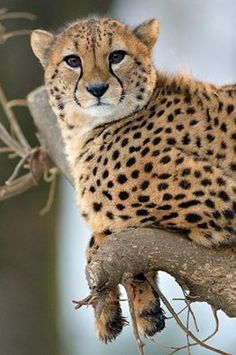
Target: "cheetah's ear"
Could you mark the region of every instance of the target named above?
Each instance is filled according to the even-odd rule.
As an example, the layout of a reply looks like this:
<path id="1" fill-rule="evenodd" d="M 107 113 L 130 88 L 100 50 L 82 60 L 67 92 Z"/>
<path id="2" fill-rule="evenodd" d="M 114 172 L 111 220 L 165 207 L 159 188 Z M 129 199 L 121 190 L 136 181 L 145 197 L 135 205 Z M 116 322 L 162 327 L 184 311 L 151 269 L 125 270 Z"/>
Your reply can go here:
<path id="1" fill-rule="evenodd" d="M 153 48 L 159 36 L 159 24 L 157 20 L 156 19 L 152 19 L 148 21 L 146 21 L 144 22 L 135 28 L 133 32 L 136 37 L 141 41 L 152 51 Z"/>
<path id="2" fill-rule="evenodd" d="M 41 30 L 34 30 L 31 35 L 31 46 L 35 55 L 40 61 L 43 66 L 45 66 L 45 62 L 49 51 L 54 40 L 54 36 L 49 32 Z"/>

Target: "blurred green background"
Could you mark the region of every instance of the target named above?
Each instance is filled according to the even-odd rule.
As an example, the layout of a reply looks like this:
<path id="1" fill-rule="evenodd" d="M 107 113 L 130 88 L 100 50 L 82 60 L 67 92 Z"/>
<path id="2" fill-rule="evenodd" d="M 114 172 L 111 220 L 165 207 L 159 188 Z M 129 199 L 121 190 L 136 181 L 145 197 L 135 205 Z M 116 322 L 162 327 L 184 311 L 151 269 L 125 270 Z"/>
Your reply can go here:
<path id="1" fill-rule="evenodd" d="M 48 185 L 44 183 L 20 196 L 0 203 L 0 355 L 82 355 L 137 354 L 131 331 L 128 327 L 114 344 L 106 346 L 98 343 L 94 330 L 92 309 L 74 312 L 70 299 L 84 297 L 87 292 L 83 270 L 85 262 L 84 252 L 88 239 L 89 232 L 80 220 L 75 207 L 73 191 L 63 178 L 58 185 L 56 198 L 50 213 L 43 217 L 39 216 L 40 209 L 45 205 L 48 194 Z M 49 30 L 57 29 L 67 22 L 92 13 L 103 15 L 108 14 L 135 25 L 148 18 L 155 17 L 161 21 L 161 38 L 154 56 L 156 65 L 171 70 L 191 69 L 198 78 L 223 83 L 236 80 L 236 59 L 235 22 L 236 4 L 234 0 L 207 0 L 141 0 L 100 0 L 96 1 L 88 0 L 42 0 L 0 0 L 0 9 L 5 7 L 12 11 L 29 11 L 37 16 L 36 21 L 14 20 L 3 22 L 9 30 L 28 28 L 43 28 Z M 33 55 L 29 43 L 29 35 L 10 39 L 0 47 L 0 82 L 9 100 L 17 98 L 23 98 L 32 90 L 43 83 L 43 71 L 37 60 Z M 235 327 L 236 322 L 220 314 L 222 324 L 219 333 L 211 343 L 236 355 Z M 32 120 L 26 108 L 16 108 L 15 112 L 31 145 L 37 144 L 36 133 Z M 173 345 L 186 343 L 186 338 L 179 331 L 172 320 L 161 336 L 160 342 Z M 208 306 L 196 305 L 195 312 L 200 316 L 201 336 L 208 334 L 213 326 Z M 0 185 L 10 176 L 15 163 L 0 154 Z M 161 279 L 161 286 L 170 298 L 182 295 L 172 279 L 162 274 Z M 168 354 L 170 350 L 150 342 L 145 348 L 148 354 Z M 192 349 L 192 354 L 209 354 L 204 349 Z M 7 125 L 6 120 L 0 107 L 0 121 Z"/>

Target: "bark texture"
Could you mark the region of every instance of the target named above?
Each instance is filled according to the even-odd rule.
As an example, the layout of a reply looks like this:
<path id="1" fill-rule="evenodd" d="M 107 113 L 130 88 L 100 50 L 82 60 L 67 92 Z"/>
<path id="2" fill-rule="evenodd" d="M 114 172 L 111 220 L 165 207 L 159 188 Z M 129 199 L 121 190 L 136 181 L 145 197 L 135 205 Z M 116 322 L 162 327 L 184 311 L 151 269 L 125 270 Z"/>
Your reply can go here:
<path id="1" fill-rule="evenodd" d="M 205 301 L 217 309 L 221 309 L 230 317 L 236 317 L 236 247 L 224 247 L 212 249 L 203 248 L 195 244 L 179 235 L 159 229 L 134 229 L 109 236 L 100 248 L 96 256 L 87 268 L 86 273 L 89 284 L 93 288 L 110 288 L 122 282 L 125 277 L 149 270 L 162 270 L 175 277 L 177 282 L 190 291 L 190 297 L 192 301 Z M 60 132 L 57 126 L 56 119 L 48 103 L 45 88 L 41 87 L 31 93 L 28 97 L 29 106 L 35 123 L 38 129 L 40 142 L 48 151 L 51 157 L 64 175 L 73 183 L 67 164 Z"/>

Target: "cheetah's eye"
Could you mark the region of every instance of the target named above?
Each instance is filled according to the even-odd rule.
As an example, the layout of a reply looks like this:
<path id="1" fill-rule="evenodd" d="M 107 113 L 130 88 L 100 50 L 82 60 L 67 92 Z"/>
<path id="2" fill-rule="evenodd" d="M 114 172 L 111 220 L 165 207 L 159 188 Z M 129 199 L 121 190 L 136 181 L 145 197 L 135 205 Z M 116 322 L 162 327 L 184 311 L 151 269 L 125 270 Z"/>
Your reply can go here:
<path id="1" fill-rule="evenodd" d="M 120 63 L 123 59 L 125 57 L 126 53 L 124 50 L 118 50 L 116 51 L 115 51 L 111 53 L 110 52 L 109 59 L 109 63 L 112 64 L 116 64 Z"/>
<path id="2" fill-rule="evenodd" d="M 64 60 L 66 63 L 68 65 L 73 68 L 77 68 L 81 66 L 81 61 L 79 56 L 75 55 L 67 55 L 64 59 Z"/>

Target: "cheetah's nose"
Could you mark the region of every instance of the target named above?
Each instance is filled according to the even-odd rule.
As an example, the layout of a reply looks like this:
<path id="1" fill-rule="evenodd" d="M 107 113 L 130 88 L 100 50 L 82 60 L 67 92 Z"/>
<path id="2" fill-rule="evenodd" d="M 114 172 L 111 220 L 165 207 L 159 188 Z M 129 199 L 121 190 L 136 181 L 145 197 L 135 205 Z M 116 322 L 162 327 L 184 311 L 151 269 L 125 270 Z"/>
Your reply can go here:
<path id="1" fill-rule="evenodd" d="M 102 97 L 103 95 L 107 90 L 109 86 L 108 84 L 104 83 L 95 83 L 97 84 L 92 84 L 86 87 L 87 91 L 94 96 L 98 98 Z"/>

